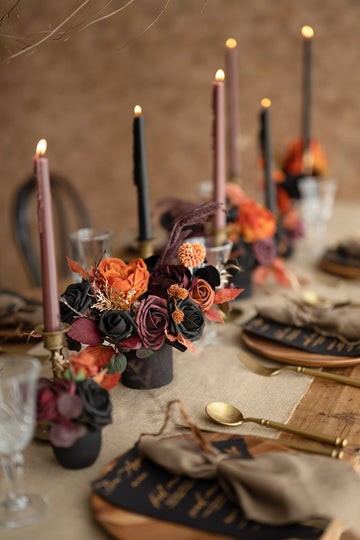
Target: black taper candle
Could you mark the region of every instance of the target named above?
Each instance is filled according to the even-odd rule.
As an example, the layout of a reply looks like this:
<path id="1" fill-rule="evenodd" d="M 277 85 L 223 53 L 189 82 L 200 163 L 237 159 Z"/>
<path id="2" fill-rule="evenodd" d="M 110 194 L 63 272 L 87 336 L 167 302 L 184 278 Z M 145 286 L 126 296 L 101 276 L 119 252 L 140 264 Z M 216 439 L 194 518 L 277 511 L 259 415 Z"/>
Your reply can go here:
<path id="1" fill-rule="evenodd" d="M 269 115 L 271 103 L 270 99 L 264 98 L 261 102 L 262 109 L 261 112 L 261 142 L 265 173 L 265 204 L 268 209 L 276 215 L 277 211 L 276 196 L 276 187 L 273 179 L 272 170 L 272 150 L 270 130 L 270 120 Z"/>
<path id="2" fill-rule="evenodd" d="M 134 114 L 135 114 L 133 127 L 134 145 L 133 149 L 134 167 L 134 182 L 137 187 L 138 193 L 138 213 L 139 235 L 138 240 L 141 242 L 146 242 L 152 240 L 151 216 L 149 196 L 148 183 L 147 161 L 146 154 L 145 135 L 144 120 L 141 107 L 137 105 L 134 109 Z"/>
<path id="3" fill-rule="evenodd" d="M 304 39 L 303 56 L 303 92 L 302 115 L 302 127 L 303 149 L 304 153 L 309 151 L 311 138 L 311 101 L 312 79 L 312 39 L 314 34 L 313 29 L 309 26 L 303 26 L 301 32 Z"/>

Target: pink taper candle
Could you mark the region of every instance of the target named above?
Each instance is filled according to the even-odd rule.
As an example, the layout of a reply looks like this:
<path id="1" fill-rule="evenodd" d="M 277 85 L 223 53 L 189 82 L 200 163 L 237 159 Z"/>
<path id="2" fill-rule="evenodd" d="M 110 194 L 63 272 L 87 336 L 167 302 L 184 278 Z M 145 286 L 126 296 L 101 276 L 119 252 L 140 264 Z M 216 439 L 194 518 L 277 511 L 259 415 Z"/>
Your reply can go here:
<path id="1" fill-rule="evenodd" d="M 226 42 L 227 85 L 228 108 L 229 160 L 229 173 L 230 179 L 234 179 L 239 178 L 241 171 L 240 137 L 239 126 L 238 93 L 237 55 L 237 43 L 235 39 L 229 38 Z"/>
<path id="2" fill-rule="evenodd" d="M 43 139 L 38 142 L 34 159 L 34 168 L 37 188 L 38 210 L 38 223 L 40 239 L 41 263 L 43 305 L 44 317 L 44 328 L 45 332 L 55 332 L 61 330 L 60 311 L 58 293 L 58 288 L 55 247 L 50 182 L 48 159 L 44 157 L 47 145 L 46 140 Z"/>
<path id="3" fill-rule="evenodd" d="M 214 117 L 213 122 L 213 168 L 214 198 L 215 202 L 222 204 L 222 208 L 218 209 L 214 217 L 214 232 L 216 237 L 218 233 L 224 233 L 226 226 L 226 215 L 224 211 L 225 207 L 225 166 L 225 118 L 224 81 L 225 75 L 223 70 L 219 69 L 216 73 L 213 83 L 213 111 Z"/>

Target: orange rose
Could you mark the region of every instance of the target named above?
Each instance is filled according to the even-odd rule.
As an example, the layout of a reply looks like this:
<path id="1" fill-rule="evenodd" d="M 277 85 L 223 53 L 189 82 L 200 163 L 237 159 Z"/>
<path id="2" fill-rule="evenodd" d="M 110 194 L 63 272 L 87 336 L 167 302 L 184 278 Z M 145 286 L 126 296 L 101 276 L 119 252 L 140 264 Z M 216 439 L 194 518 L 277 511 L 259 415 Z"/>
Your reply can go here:
<path id="1" fill-rule="evenodd" d="M 132 260 L 129 264 L 127 264 L 119 258 L 107 258 L 102 261 L 98 268 L 97 282 L 101 285 L 107 282 L 110 288 L 126 293 L 131 290 L 135 291 L 134 300 L 146 292 L 150 275 L 147 269 L 145 262 L 140 258 Z"/>
<path id="2" fill-rule="evenodd" d="M 289 148 L 282 167 L 288 174 L 296 176 L 303 173 L 303 151 L 304 145 L 302 139 L 296 139 L 290 142 Z M 328 161 L 323 148 L 319 142 L 313 139 L 310 143 L 310 154 L 313 160 L 312 167 L 313 176 L 325 176 L 328 169 Z"/>
<path id="3" fill-rule="evenodd" d="M 117 384 L 121 373 L 112 374 L 110 375 L 103 369 L 110 361 L 115 352 L 111 347 L 105 346 L 87 346 L 84 350 L 80 351 L 77 355 L 73 354 L 70 355 L 73 370 L 75 374 L 83 373 L 86 378 L 90 377 L 97 381 L 104 388 L 110 389 Z"/>
<path id="4" fill-rule="evenodd" d="M 237 220 L 240 225 L 242 235 L 245 241 L 252 242 L 259 240 L 263 240 L 274 236 L 276 229 L 276 219 L 272 212 L 259 204 L 254 200 L 249 199 L 243 202 L 240 207 L 239 215 Z"/>
<path id="5" fill-rule="evenodd" d="M 194 288 L 190 291 L 189 296 L 194 303 L 203 311 L 207 311 L 212 305 L 214 301 L 215 293 L 210 284 L 206 280 L 202 279 L 198 279 L 198 280 Z"/>
<path id="6" fill-rule="evenodd" d="M 290 197 L 286 190 L 278 186 L 277 191 L 277 203 L 279 211 L 283 214 L 284 214 L 290 211 L 292 207 L 292 202 Z"/>

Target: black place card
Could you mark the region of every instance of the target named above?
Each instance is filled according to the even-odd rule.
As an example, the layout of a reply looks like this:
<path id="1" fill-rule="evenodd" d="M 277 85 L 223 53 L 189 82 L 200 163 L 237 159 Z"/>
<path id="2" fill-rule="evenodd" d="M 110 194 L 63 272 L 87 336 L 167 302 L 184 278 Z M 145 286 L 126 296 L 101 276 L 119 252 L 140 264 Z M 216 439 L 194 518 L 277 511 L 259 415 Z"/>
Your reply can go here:
<path id="1" fill-rule="evenodd" d="M 348 345 L 338 339 L 323 336 L 312 329 L 283 324 L 259 316 L 257 316 L 243 326 L 244 330 L 251 333 L 292 347 L 314 353 L 330 356 L 346 356 L 353 357 L 360 356 L 360 345 Z"/>
<path id="2" fill-rule="evenodd" d="M 126 510 L 146 515 L 160 520 L 173 522 L 221 535 L 248 540 L 280 540 L 290 538 L 319 538 L 324 530 L 318 528 L 296 524 L 285 526 L 269 526 L 246 520 L 238 507 L 227 499 L 218 482 L 214 480 L 200 480 L 174 475 L 140 455 L 136 446 L 118 459 L 112 470 L 91 484 L 93 491 L 111 504 Z M 237 437 L 212 444 L 226 453 L 247 459 L 252 459 L 247 449 L 245 440 Z"/>

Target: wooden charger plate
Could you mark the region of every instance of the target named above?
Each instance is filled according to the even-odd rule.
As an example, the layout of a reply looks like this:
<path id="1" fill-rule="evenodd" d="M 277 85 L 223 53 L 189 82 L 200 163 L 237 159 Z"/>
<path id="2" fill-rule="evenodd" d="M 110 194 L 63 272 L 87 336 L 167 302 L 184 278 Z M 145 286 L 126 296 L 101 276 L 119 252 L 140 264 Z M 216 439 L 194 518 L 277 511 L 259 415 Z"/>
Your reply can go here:
<path id="1" fill-rule="evenodd" d="M 244 343 L 250 350 L 261 354 L 269 358 L 290 364 L 315 367 L 337 367 L 352 366 L 360 363 L 360 357 L 338 356 L 334 356 L 312 353 L 299 349 L 265 338 L 258 336 L 243 329 L 241 336 Z"/>
<path id="2" fill-rule="evenodd" d="M 356 279 L 360 278 L 360 268 L 352 267 L 329 261 L 324 258 L 320 260 L 319 265 L 320 269 L 324 270 L 326 272 L 342 277 L 352 279 Z"/>
<path id="3" fill-rule="evenodd" d="M 208 532 L 171 522 L 163 521 L 125 510 L 106 501 L 98 495 L 93 493 L 91 497 L 91 503 L 93 512 L 96 519 L 110 535 L 120 540 L 215 540 L 229 540 L 229 536 L 217 535 Z M 276 450 L 289 451 L 293 450 L 283 446 L 279 442 L 266 440 L 253 436 L 239 436 L 237 437 L 245 439 L 248 451 L 254 456 L 267 452 Z M 234 434 L 215 433 L 204 433 L 203 435 L 210 441 L 218 441 L 236 437 Z M 117 459 L 106 467 L 99 476 L 101 477 L 115 466 Z M 326 540 L 323 535 L 320 540 Z"/>

